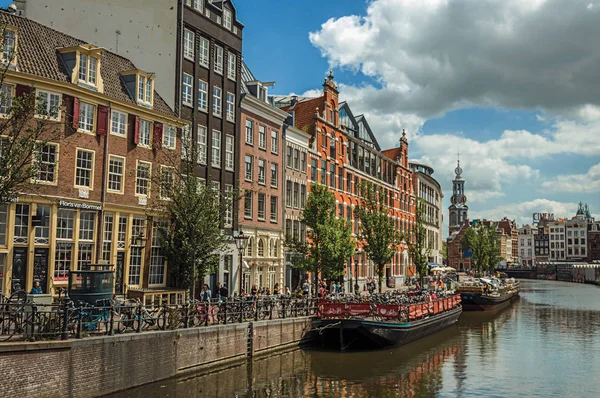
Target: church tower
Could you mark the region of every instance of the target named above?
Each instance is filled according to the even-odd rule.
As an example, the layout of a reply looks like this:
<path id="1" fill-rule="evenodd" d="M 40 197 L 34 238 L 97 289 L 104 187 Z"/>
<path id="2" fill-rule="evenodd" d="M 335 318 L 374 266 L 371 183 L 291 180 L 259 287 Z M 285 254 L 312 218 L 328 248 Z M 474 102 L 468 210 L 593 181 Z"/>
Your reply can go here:
<path id="1" fill-rule="evenodd" d="M 451 199 L 451 204 L 449 207 L 449 234 L 451 234 L 455 231 L 460 229 L 460 228 L 468 219 L 468 206 L 466 205 L 467 199 L 464 192 L 464 187 L 465 181 L 461 176 L 463 170 L 460 166 L 460 159 L 458 159 L 455 171 L 455 177 L 453 180 L 453 193 Z"/>

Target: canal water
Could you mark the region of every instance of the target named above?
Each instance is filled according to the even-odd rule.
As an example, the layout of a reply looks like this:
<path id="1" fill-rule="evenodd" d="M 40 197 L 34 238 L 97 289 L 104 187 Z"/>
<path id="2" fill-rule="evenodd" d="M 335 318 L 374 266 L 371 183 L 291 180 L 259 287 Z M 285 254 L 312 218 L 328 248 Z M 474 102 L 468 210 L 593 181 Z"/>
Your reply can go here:
<path id="1" fill-rule="evenodd" d="M 378 351 L 341 353 L 316 349 L 296 350 L 213 373 L 160 382 L 116 395 L 115 397 L 153 398 L 158 397 L 201 397 L 205 398 L 248 397 L 523 397 L 600 397 L 600 287 L 552 281 L 522 281 L 521 298 L 509 307 L 494 313 L 464 313 L 455 327 L 403 347 Z"/>

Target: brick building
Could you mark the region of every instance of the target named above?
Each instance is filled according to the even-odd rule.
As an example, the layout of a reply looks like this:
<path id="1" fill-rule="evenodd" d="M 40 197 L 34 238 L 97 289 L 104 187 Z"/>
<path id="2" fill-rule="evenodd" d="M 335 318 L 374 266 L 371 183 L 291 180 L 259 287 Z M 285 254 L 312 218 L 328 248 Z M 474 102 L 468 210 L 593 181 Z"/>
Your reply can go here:
<path id="1" fill-rule="evenodd" d="M 517 225 L 514 220 L 509 220 L 506 216 L 498 222 L 498 227 L 506 237 L 506 247 L 504 252 L 505 254 L 504 259 L 510 264 L 514 263 L 518 261 L 519 245 L 519 230 Z"/>
<path id="2" fill-rule="evenodd" d="M 363 180 L 372 182 L 384 189 L 390 210 L 390 217 L 394 218 L 399 230 L 410 235 L 414 221 L 414 202 L 412 174 L 408 164 L 408 142 L 403 134 L 398 148 L 382 151 L 364 116 L 354 116 L 348 104 L 338 100 L 338 91 L 331 72 L 323 84 L 323 94 L 315 98 L 305 98 L 279 97 L 274 99 L 276 104 L 291 115 L 294 127 L 311 135 L 309 145 L 315 148 L 307 160 L 307 173 L 313 181 L 317 181 L 326 186 L 335 194 L 337 206 L 336 211 L 339 217 L 345 217 L 352 223 L 354 232 L 358 233 L 359 223 L 355 220 L 353 209 L 359 202 L 358 195 L 358 186 Z M 357 275 L 359 286 L 363 286 L 366 278 L 375 276 L 374 267 L 359 247 L 358 252 L 353 259 L 348 259 L 351 266 L 347 267 L 346 280 Z M 391 264 L 386 267 L 385 279 L 398 283 L 402 282 L 408 270 L 408 255 L 405 247 L 400 247 Z M 292 147 L 292 163 L 296 154 Z M 357 261 L 358 267 L 353 264 Z M 300 157 L 302 152 L 298 151 Z"/>
<path id="3" fill-rule="evenodd" d="M 139 69 L 128 60 L 111 52 L 22 17 L 0 13 L 0 22 L 4 26 L 3 55 L 10 54 L 10 46 L 16 50 L 13 60 L 3 60 L 9 65 L 2 89 L 9 97 L 35 91 L 38 100 L 49 112 L 53 130 L 59 133 L 42 149 L 40 173 L 30 189 L 8 204 L 0 207 L 0 289 L 6 294 L 18 289 L 31 290 L 33 279 L 39 279 L 44 292 L 54 292 L 56 287 L 66 286 L 68 271 L 82 268 L 91 263 L 108 263 L 116 265 L 116 293 L 139 288 L 162 289 L 167 285 L 166 264 L 160 249 L 161 243 L 156 230 L 162 220 L 159 213 L 153 212 L 149 202 L 168 200 L 168 192 L 150 183 L 153 178 L 173 181 L 173 159 L 179 159 L 180 144 L 176 130 L 184 125 L 153 87 L 158 77 L 147 71 Z M 33 216 L 40 220 L 34 227 Z M 6 109 L 6 102 L 0 109 Z"/>
<path id="4" fill-rule="evenodd" d="M 519 229 L 518 236 L 518 260 L 521 265 L 529 267 L 535 266 L 535 236 L 538 232 L 537 228 L 533 227 L 529 225 L 525 225 Z"/>
<path id="5" fill-rule="evenodd" d="M 239 218 L 240 230 L 249 238 L 244 259 L 249 268 L 244 268 L 242 288 L 248 293 L 253 285 L 260 287 L 268 287 L 272 292 L 276 284 L 282 285 L 284 276 L 283 236 L 283 189 L 284 185 L 283 172 L 284 167 L 283 123 L 289 114 L 268 103 L 268 88 L 272 83 L 259 82 L 243 62 L 242 68 L 243 97 L 241 103 L 241 116 L 240 125 L 244 127 L 241 155 L 243 160 L 238 163 L 239 175 L 244 177 L 239 185 L 245 197 L 240 202 Z M 306 154 L 304 154 L 304 166 L 306 169 Z"/>

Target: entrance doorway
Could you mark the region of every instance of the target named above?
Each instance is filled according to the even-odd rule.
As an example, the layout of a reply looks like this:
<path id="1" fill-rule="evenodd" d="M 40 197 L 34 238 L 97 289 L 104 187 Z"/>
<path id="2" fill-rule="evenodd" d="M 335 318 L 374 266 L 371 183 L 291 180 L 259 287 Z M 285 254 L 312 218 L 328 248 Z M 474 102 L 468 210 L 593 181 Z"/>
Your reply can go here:
<path id="1" fill-rule="evenodd" d="M 18 291 L 25 290 L 26 286 L 26 280 L 27 258 L 27 248 L 15 247 L 13 255 L 13 270 L 11 284 L 11 294 Z"/>
<path id="2" fill-rule="evenodd" d="M 43 293 L 50 293 L 48 289 L 48 261 L 49 249 L 45 248 L 36 248 L 34 252 L 33 277 L 34 280 L 39 280 L 41 288 Z"/>
<path id="3" fill-rule="evenodd" d="M 125 256 L 125 252 L 118 252 L 117 255 L 115 275 L 115 294 L 120 295 L 124 294 L 123 283 L 124 270 Z"/>

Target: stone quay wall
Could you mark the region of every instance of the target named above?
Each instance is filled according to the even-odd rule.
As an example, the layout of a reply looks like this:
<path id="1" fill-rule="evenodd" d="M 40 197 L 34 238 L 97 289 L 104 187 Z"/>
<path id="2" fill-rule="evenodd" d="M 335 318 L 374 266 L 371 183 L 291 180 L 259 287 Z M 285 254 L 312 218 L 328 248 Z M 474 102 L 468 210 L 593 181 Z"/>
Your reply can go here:
<path id="1" fill-rule="evenodd" d="M 230 364 L 308 342 L 314 335 L 310 332 L 312 321 L 310 317 L 297 318 L 185 329 L 87 338 L 79 340 L 56 341 L 25 343 L 0 343 L 0 384 L 3 396 L 34 397 L 94 397 L 112 393 L 159 380 L 167 379 L 182 374 Z"/>

